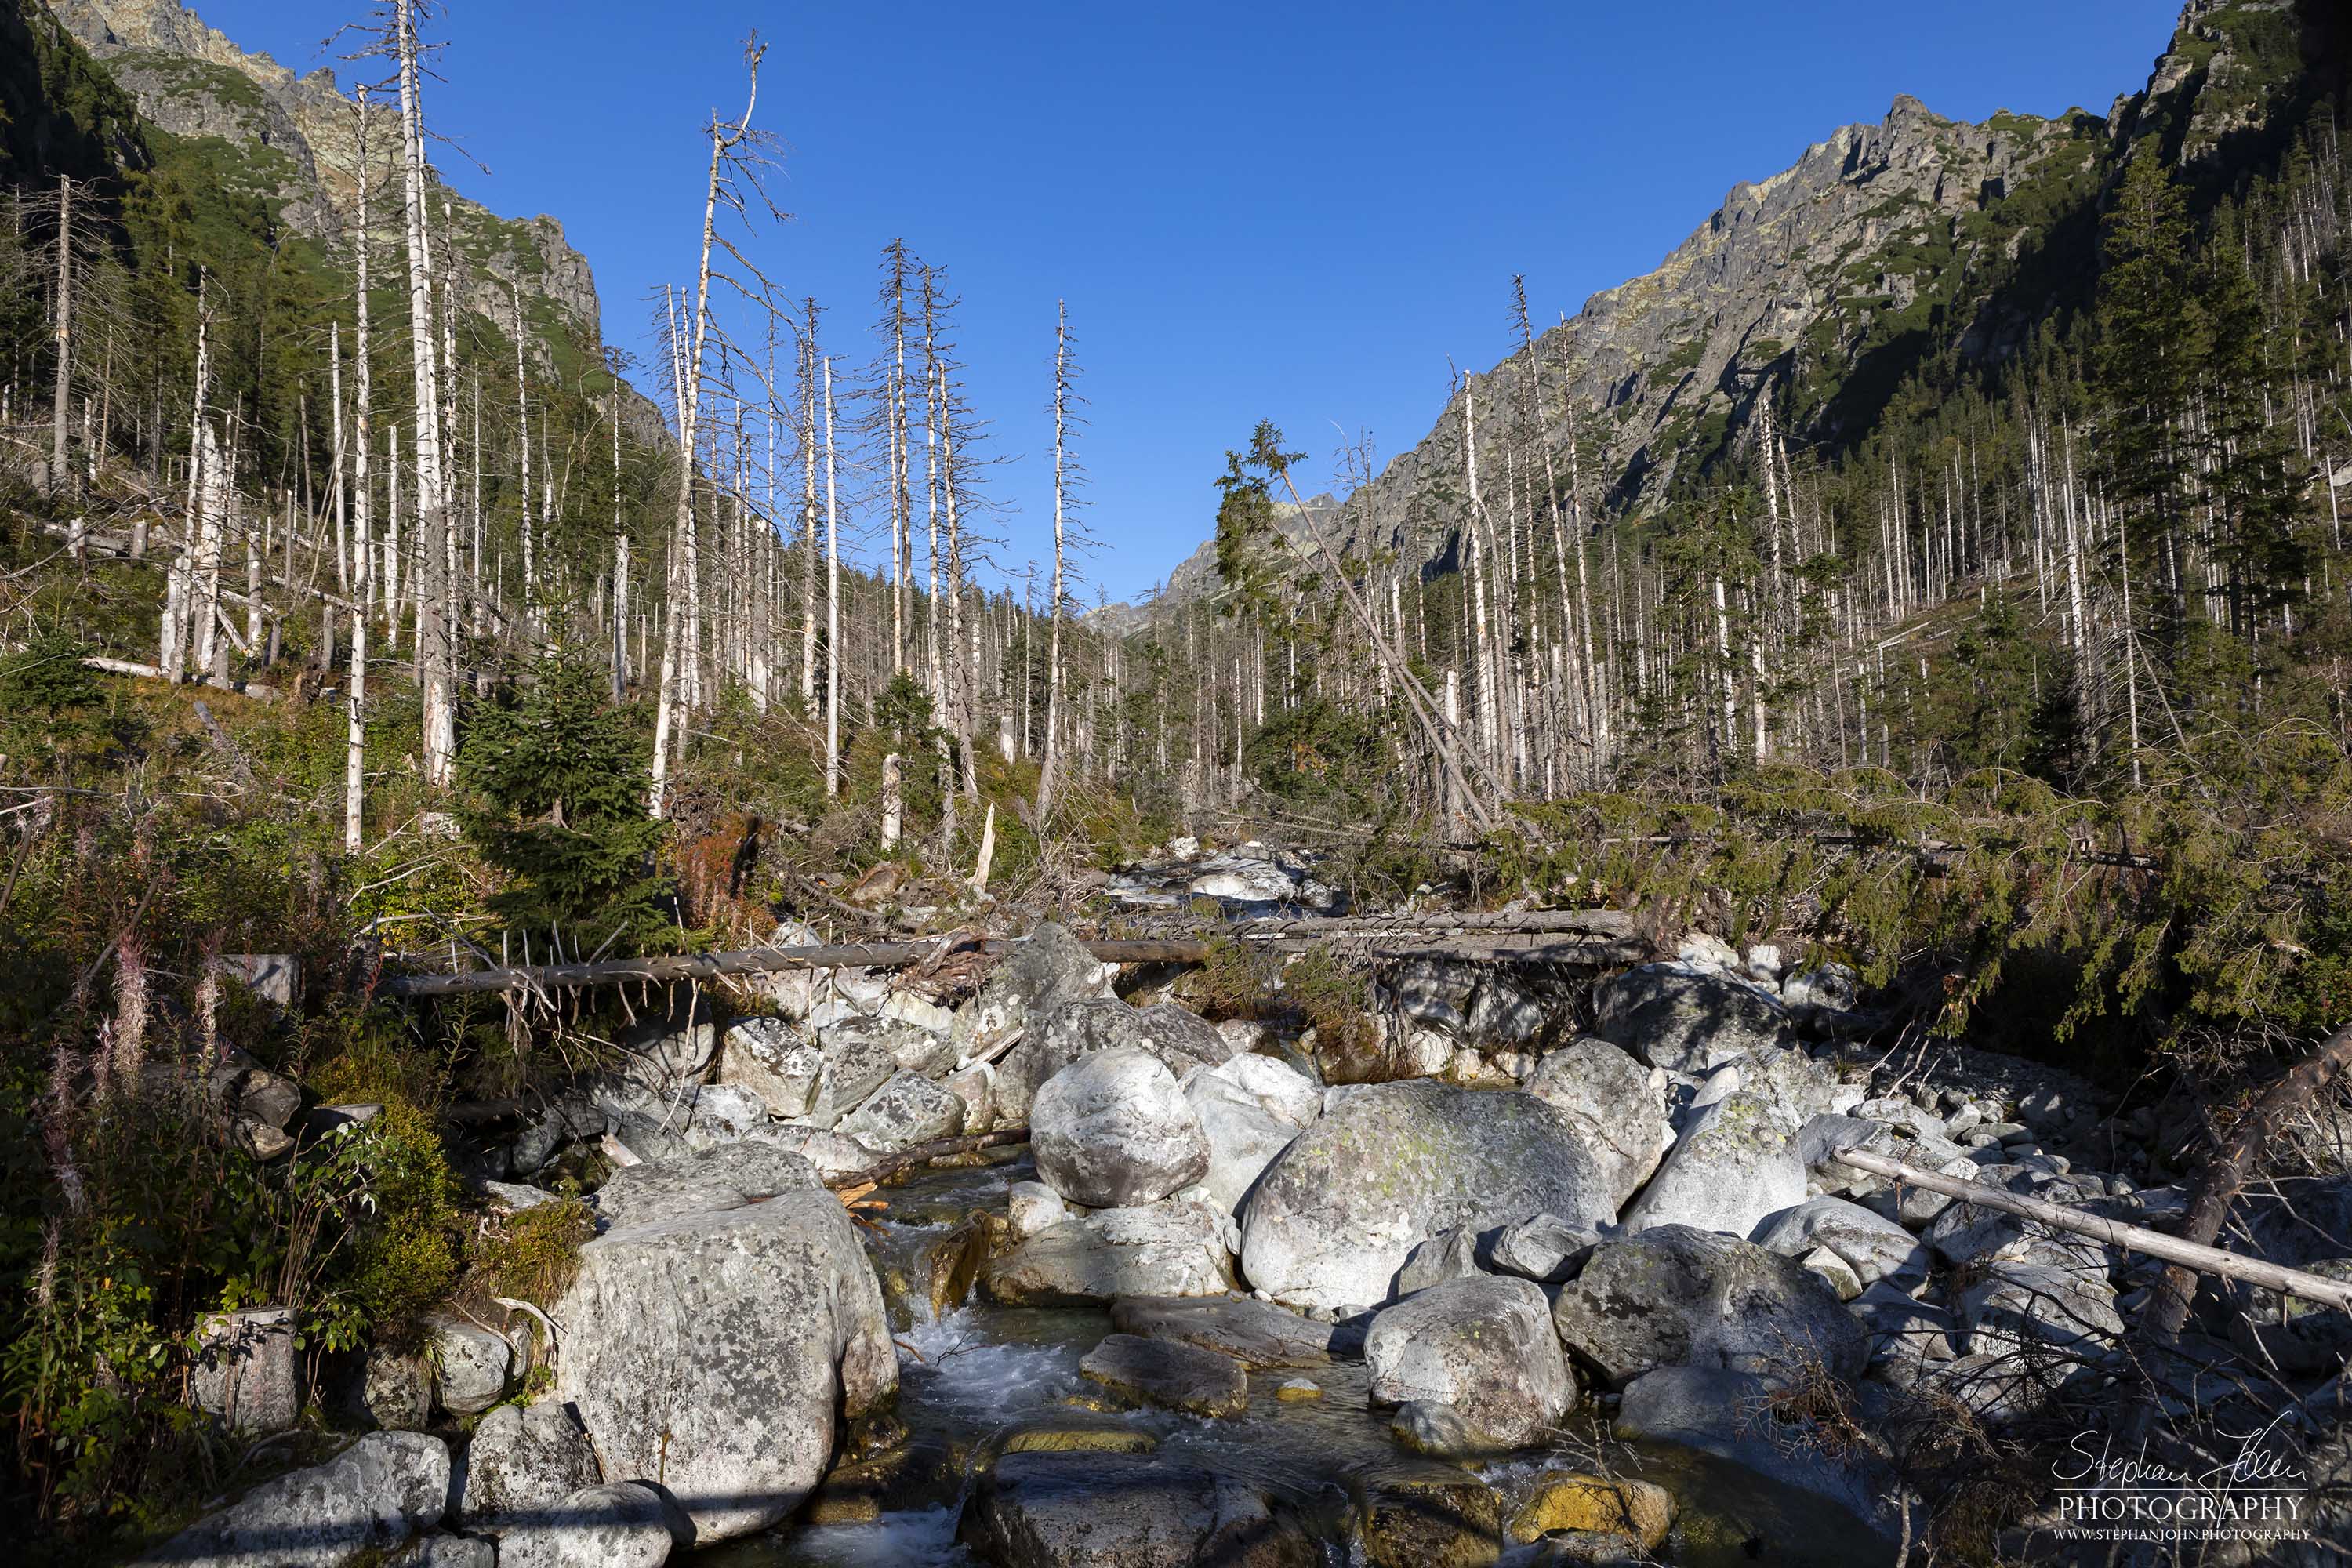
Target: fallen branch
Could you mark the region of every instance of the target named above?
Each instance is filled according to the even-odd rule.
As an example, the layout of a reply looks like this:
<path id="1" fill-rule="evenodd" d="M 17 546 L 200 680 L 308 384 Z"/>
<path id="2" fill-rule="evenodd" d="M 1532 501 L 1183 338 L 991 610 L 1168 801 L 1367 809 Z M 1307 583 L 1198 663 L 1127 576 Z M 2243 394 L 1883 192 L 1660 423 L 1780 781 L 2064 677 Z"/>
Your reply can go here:
<path id="1" fill-rule="evenodd" d="M 975 1152 L 982 1149 L 1028 1141 L 1030 1133 L 1026 1125 L 982 1133 L 931 1141 L 902 1151 L 865 1170 L 839 1173 L 826 1178 L 824 1185 L 837 1192 L 861 1188 L 869 1190 L 887 1178 L 918 1164 Z"/>
<path id="2" fill-rule="evenodd" d="M 1872 1152 L 1849 1150 L 1832 1156 L 1841 1164 L 1964 1201 L 1974 1206 L 2010 1213 L 2132 1251 L 2160 1258 L 2177 1267 L 2167 1274 L 2189 1270 L 2217 1275 L 2346 1310 L 2352 1310 L 2352 1284 L 2216 1248 L 2200 1242 L 2085 1214 L 2039 1200 L 2024 1197 L 1981 1182 L 1938 1174 Z"/>

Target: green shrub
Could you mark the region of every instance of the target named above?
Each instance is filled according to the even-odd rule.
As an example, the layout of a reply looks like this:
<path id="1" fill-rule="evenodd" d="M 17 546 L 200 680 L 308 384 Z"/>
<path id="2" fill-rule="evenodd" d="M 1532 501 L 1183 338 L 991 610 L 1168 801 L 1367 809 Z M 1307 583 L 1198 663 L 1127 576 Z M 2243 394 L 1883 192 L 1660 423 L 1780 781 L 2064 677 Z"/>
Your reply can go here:
<path id="1" fill-rule="evenodd" d="M 594 1235 L 594 1220 L 587 1205 L 577 1196 L 564 1196 L 488 1221 L 468 1241 L 467 1292 L 483 1297 L 509 1297 L 547 1306 L 562 1294 L 576 1273 L 579 1247 Z"/>

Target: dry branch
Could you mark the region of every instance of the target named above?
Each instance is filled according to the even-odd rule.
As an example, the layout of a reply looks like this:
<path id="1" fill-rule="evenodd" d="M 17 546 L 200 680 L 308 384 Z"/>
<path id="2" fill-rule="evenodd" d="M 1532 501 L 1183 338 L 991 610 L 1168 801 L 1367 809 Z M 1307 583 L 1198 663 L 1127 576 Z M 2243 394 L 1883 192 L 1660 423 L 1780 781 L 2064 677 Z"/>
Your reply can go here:
<path id="1" fill-rule="evenodd" d="M 2352 1284 L 2232 1253 L 2195 1241 L 2081 1213 L 1979 1182 L 1933 1173 L 1883 1155 L 1862 1151 L 1841 1151 L 1832 1157 L 1844 1165 L 1965 1201 L 1974 1206 L 2000 1210 L 2162 1259 L 2175 1266 L 2168 1274 L 2195 1271 L 2217 1275 L 2352 1311 Z"/>

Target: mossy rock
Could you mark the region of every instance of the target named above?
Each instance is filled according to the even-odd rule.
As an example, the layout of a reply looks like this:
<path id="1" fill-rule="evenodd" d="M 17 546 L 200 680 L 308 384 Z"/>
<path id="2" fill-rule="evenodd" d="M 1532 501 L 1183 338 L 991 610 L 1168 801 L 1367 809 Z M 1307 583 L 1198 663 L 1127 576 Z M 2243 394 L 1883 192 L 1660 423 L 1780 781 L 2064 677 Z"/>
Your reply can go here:
<path id="1" fill-rule="evenodd" d="M 1509 1521 L 1509 1535 L 1514 1542 L 1526 1542 L 1556 1531 L 1570 1531 L 1622 1534 L 1632 1537 L 1646 1551 L 1655 1549 L 1665 1538 L 1675 1516 L 1675 1499 L 1663 1488 L 1652 1482 L 1565 1471 L 1550 1471 L 1537 1479 L 1533 1492 Z"/>

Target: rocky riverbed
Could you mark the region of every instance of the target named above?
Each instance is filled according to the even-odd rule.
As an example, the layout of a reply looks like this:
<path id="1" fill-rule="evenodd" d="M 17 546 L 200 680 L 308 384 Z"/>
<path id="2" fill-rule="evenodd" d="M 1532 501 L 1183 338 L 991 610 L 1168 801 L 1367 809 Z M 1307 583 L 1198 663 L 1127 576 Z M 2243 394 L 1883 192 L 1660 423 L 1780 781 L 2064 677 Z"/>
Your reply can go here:
<path id="1" fill-rule="evenodd" d="M 171 1562 L 333 1563 L 395 1547 L 435 1563 L 652 1563 L 690 1548 L 714 1563 L 1073 1565 L 1885 1563 L 1933 1502 L 1932 1460 L 1956 1416 L 1991 1435 L 2120 1397 L 2126 1321 L 2154 1277 L 2148 1261 L 2105 1244 L 1856 1171 L 1835 1155 L 1864 1149 L 2114 1220 L 2160 1225 L 2186 1203 L 2157 1145 L 2077 1078 L 1983 1052 L 1874 1049 L 1853 975 L 1693 935 L 1661 961 L 1593 981 L 1433 959 L 1384 973 L 1380 1026 L 1398 1082 L 1326 1084 L 1311 1046 L 1259 1023 L 1211 1023 L 1121 977 L 1051 924 L 1011 948 L 977 993 L 951 1009 L 862 971 L 788 974 L 769 983 L 758 1015 L 680 1019 L 633 1037 L 623 1068 L 586 1079 L 470 1152 L 481 1190 L 511 1205 L 545 1201 L 535 1182 L 583 1147 L 615 1160 L 576 1279 L 545 1312 L 553 1365 L 524 1401 L 525 1326 L 452 1321 L 424 1364 L 379 1358 L 357 1397 L 373 1432 L 328 1465 L 268 1483 L 167 1548 Z M 2257 1292 L 2208 1285 L 2197 1322 L 2209 1342 L 2263 1363 L 2258 1377 L 2212 1360 L 2161 1414 L 2210 1413 L 2234 1401 L 2344 1463 L 2319 1419 L 2352 1342 L 2352 1319 Z M 2247 1205 L 2244 1228 L 2271 1257 L 2352 1279 L 2352 1184 L 2323 1178 Z M 1015 1126 L 1028 1136 L 886 1187 L 854 1211 L 823 1184 L 919 1143 Z M 1251 904 L 1311 904 L 1312 877 L 1264 861 L 1211 868 Z"/>

